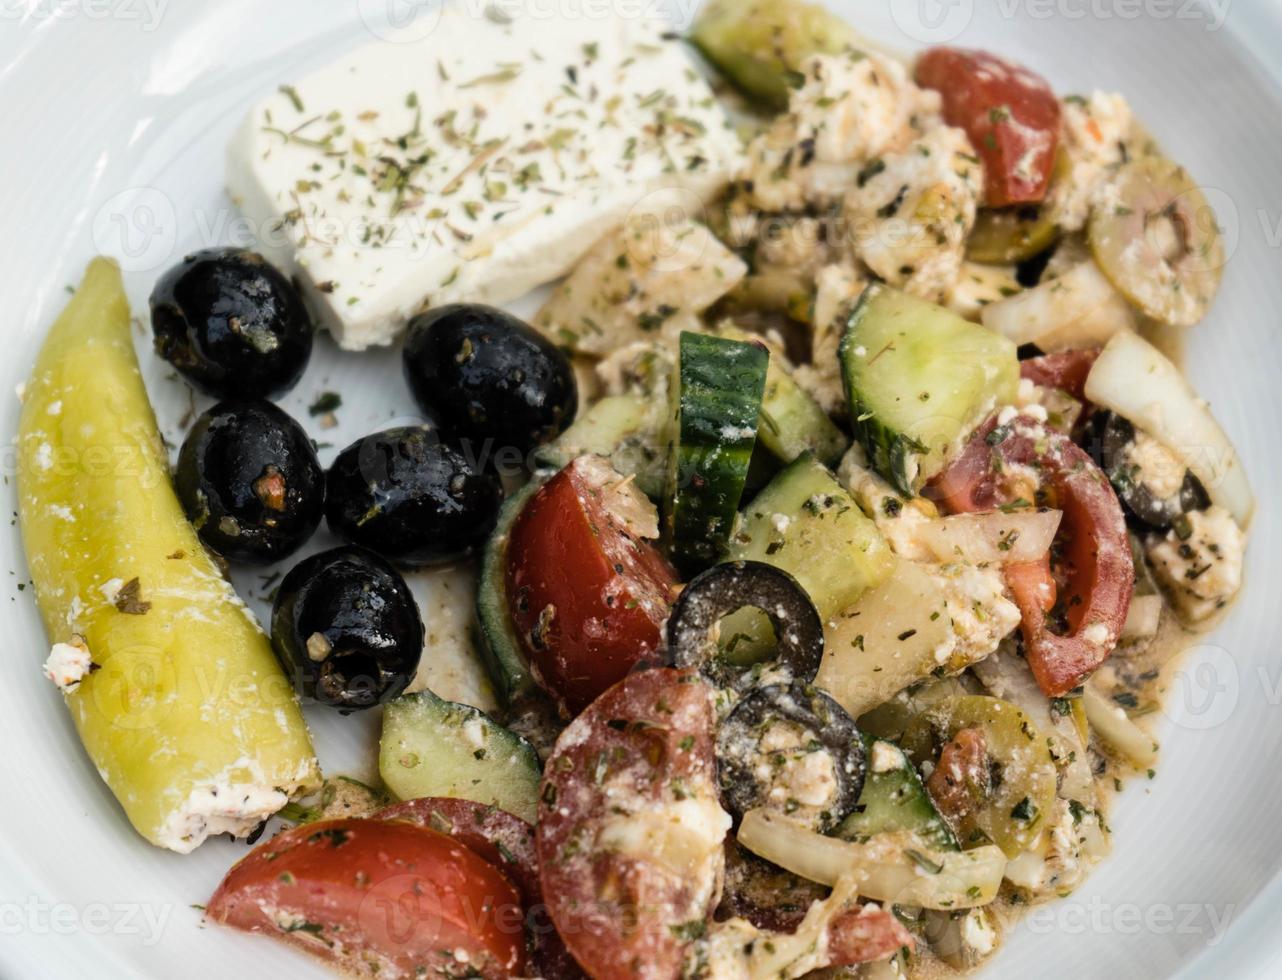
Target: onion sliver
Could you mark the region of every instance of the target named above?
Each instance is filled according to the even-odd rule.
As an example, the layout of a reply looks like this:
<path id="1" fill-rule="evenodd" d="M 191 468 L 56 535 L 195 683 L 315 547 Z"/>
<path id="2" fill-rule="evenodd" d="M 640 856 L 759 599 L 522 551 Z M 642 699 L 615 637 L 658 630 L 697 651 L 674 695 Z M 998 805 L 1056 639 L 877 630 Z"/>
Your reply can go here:
<path id="1" fill-rule="evenodd" d="M 1161 614 L 1164 603 L 1160 595 L 1133 596 L 1128 612 L 1128 615 L 1118 639 L 1125 641 L 1149 639 L 1157 633 L 1160 623 Z"/>
<path id="2" fill-rule="evenodd" d="M 983 325 L 1007 337 L 1017 344 L 1035 343 L 1047 353 L 1070 348 L 1087 348 L 1100 345 L 1119 332 L 1133 328 L 1135 321 L 1132 308 L 1093 262 L 1088 260 L 1074 267 L 1062 275 L 1016 295 L 984 307 L 980 315 Z"/>
<path id="3" fill-rule="evenodd" d="M 1149 769 L 1155 764 L 1158 754 L 1158 743 L 1126 715 L 1125 711 L 1088 685 L 1083 690 L 1083 703 L 1091 730 L 1102 741 L 1138 769 Z"/>
<path id="4" fill-rule="evenodd" d="M 1094 404 L 1112 410 L 1145 431 L 1176 453 L 1205 487 L 1212 501 L 1225 507 L 1243 529 L 1249 524 L 1255 505 L 1247 477 L 1235 449 L 1204 403 L 1173 363 L 1149 343 L 1133 333 L 1125 332 L 1113 336 L 1095 363 L 1085 384 L 1085 396 Z"/>
<path id="5" fill-rule="evenodd" d="M 1050 547 L 1062 517 L 1061 511 L 1003 512 L 960 514 L 923 523 L 914 528 L 914 536 L 941 562 L 961 561 L 972 564 L 999 564 L 1033 562 L 1045 556 Z"/>
<path id="6" fill-rule="evenodd" d="M 873 900 L 929 909 L 954 910 L 986 905 L 995 900 L 1008 858 L 996 845 L 985 845 L 963 852 L 938 851 L 924 846 L 910 833 L 879 834 L 862 843 L 844 841 L 813 832 L 795 820 L 759 809 L 746 813 L 738 833 L 738 842 L 759 856 L 809 880 L 831 885 L 847 875 L 855 879 L 860 894 Z"/>

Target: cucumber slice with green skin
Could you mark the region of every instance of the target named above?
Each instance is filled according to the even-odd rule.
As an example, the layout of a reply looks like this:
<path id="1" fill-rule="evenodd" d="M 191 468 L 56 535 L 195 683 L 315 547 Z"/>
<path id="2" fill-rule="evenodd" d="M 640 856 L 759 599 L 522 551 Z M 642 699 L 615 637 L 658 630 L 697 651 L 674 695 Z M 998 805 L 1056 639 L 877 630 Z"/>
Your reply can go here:
<path id="1" fill-rule="evenodd" d="M 538 794 L 542 771 L 536 750 L 529 742 L 495 722 L 477 708 L 445 701 L 426 691 L 396 699 L 385 706 L 379 761 L 380 774 L 388 789 L 401 800 L 429 797 L 457 798 L 492 805 L 532 823 L 537 817 Z"/>
<path id="2" fill-rule="evenodd" d="M 809 450 L 825 465 L 834 465 L 849 447 L 849 441 L 823 410 L 773 356 L 769 363 L 758 434 L 761 444 L 784 463 L 790 463 Z M 716 332 L 721 336 L 744 342 L 753 342 L 753 336 L 730 325 L 724 325 Z"/>
<path id="3" fill-rule="evenodd" d="M 771 564 L 792 574 L 804 588 L 825 621 L 847 609 L 892 574 L 896 565 L 893 553 L 874 523 L 863 513 L 850 493 L 808 452 L 784 469 L 746 508 L 730 542 L 728 557 L 733 560 L 754 560 Z M 769 651 L 771 635 L 765 618 L 756 610 L 741 610 L 722 622 L 723 652 L 734 662 L 753 662 Z"/>
<path id="4" fill-rule="evenodd" d="M 849 26 L 819 5 L 793 0 L 713 0 L 704 7 L 690 35 L 690 39 L 710 61 L 747 95 L 774 109 L 786 109 L 792 81 L 800 72 L 807 58 L 813 54 L 842 52 L 853 45 L 856 36 Z"/>
<path id="5" fill-rule="evenodd" d="M 1017 348 L 1011 341 L 948 310 L 877 283 L 867 288 L 850 317 L 838 351 L 855 434 L 865 447 L 874 470 L 907 496 L 942 468 L 948 450 L 998 405 L 1012 402 L 1020 380 Z"/>
<path id="6" fill-rule="evenodd" d="M 479 650 L 497 696 L 502 704 L 509 707 L 523 698 L 539 691 L 530 671 L 512 622 L 506 597 L 505 582 L 508 537 L 511 526 L 527 502 L 542 485 L 543 480 L 536 477 L 505 501 L 500 511 L 497 525 L 483 551 L 476 596 Z"/>
<path id="7" fill-rule="evenodd" d="M 675 409 L 668 477 L 667 537 L 675 564 L 686 574 L 713 564 L 724 555 L 744 489 L 755 444 L 769 361 L 768 352 L 759 345 L 688 332 L 681 335 L 673 394 Z"/>
<path id="8" fill-rule="evenodd" d="M 855 809 L 835 831 L 835 836 L 848 840 L 861 840 L 880 833 L 908 831 L 916 835 L 924 845 L 936 850 L 959 851 L 959 845 L 953 832 L 934 807 L 913 764 L 897 746 L 865 734 L 863 738 L 869 761 L 869 767 L 861 795 Z"/>
<path id="9" fill-rule="evenodd" d="M 535 456 L 537 463 L 559 470 L 581 455 L 598 455 L 609 459 L 612 467 L 623 476 L 634 476 L 638 487 L 650 498 L 661 497 L 664 487 L 666 462 L 662 434 L 664 415 L 662 409 L 638 393 L 604 397 L 589 408 L 556 440 L 539 448 Z"/>

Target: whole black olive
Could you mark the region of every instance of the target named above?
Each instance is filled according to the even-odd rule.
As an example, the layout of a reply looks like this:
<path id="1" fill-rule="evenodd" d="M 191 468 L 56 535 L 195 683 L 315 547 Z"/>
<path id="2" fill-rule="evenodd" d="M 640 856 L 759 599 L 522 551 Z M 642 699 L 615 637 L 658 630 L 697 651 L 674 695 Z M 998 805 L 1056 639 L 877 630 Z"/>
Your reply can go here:
<path id="1" fill-rule="evenodd" d="M 332 530 L 352 543 L 372 550 L 401 566 L 417 567 L 441 563 L 465 556 L 486 540 L 494 527 L 504 495 L 498 476 L 475 465 L 460 449 L 442 443 L 433 426 L 396 428 L 371 435 L 346 448 L 332 465 L 327 478 L 327 519 Z"/>
<path id="2" fill-rule="evenodd" d="M 415 317 L 410 323 L 403 356 L 405 374 L 412 393 L 424 412 L 440 421 L 446 430 L 471 443 L 475 451 L 495 454 L 508 449 L 523 454 L 560 434 L 573 420 L 579 403 L 574 373 L 567 356 L 533 328 L 502 310 L 477 304 L 456 304 L 435 309 Z"/>
<path id="3" fill-rule="evenodd" d="M 783 812 L 823 833 L 832 829 L 853 811 L 858 802 L 866 776 L 866 750 L 855 723 L 843 707 L 824 692 L 801 683 L 754 688 L 734 708 L 717 729 L 718 775 L 723 803 L 737 821 L 750 809 L 765 807 Z"/>
<path id="4" fill-rule="evenodd" d="M 266 564 L 285 558 L 304 544 L 316 530 L 324 513 L 325 477 L 310 439 L 296 421 L 269 401 L 223 401 L 199 417 L 180 450 L 174 487 L 200 537 L 209 547 L 229 560 Z"/>
<path id="5" fill-rule="evenodd" d="M 668 658 L 673 667 L 697 668 L 721 687 L 740 688 L 752 679 L 752 671 L 738 671 L 719 658 L 715 627 L 723 618 L 745 607 L 757 608 L 767 615 L 775 631 L 778 663 L 789 670 L 793 680 L 809 684 L 819 672 L 824 650 L 823 621 L 805 589 L 786 571 L 758 561 L 735 561 L 718 564 L 695 577 L 682 591 L 670 615 L 667 626 Z"/>
<path id="6" fill-rule="evenodd" d="M 1178 490 L 1162 497 L 1154 489 L 1154 481 L 1165 474 L 1145 473 L 1140 459 L 1132 451 L 1137 439 L 1137 432 L 1132 423 L 1116 413 L 1102 411 L 1095 414 L 1088 435 L 1088 449 L 1106 474 L 1129 515 L 1142 526 L 1159 530 L 1167 529 L 1183 514 L 1209 507 L 1210 500 L 1202 484 L 1193 473 L 1184 469 Z M 1172 456 L 1168 463 L 1180 465 Z M 1157 457 L 1164 463 L 1168 462 L 1160 453 Z"/>
<path id="7" fill-rule="evenodd" d="M 272 640 L 278 659 L 302 696 L 347 712 L 368 708 L 401 695 L 412 681 L 423 651 L 424 627 L 412 593 L 402 576 L 385 560 L 360 548 L 342 547 L 313 556 L 300 563 L 282 580 L 272 612 Z"/>
<path id="8" fill-rule="evenodd" d="M 211 248 L 187 256 L 158 280 L 150 299 L 155 350 L 197 388 L 215 397 L 273 397 L 293 387 L 305 369 L 313 347 L 313 328 L 300 296 L 290 281 L 259 254 L 235 248 Z"/>

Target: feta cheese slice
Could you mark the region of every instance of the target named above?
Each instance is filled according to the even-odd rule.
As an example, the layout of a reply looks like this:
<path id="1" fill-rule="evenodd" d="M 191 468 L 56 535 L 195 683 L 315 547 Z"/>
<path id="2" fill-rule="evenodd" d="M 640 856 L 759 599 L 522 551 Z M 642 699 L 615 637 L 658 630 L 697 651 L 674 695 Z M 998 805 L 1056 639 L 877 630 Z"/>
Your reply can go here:
<path id="1" fill-rule="evenodd" d="M 421 308 L 457 301 L 504 303 L 569 272 L 588 247 L 652 194 L 676 192 L 698 204 L 720 190 L 740 164 L 741 142 L 683 48 L 651 18 L 570 18 L 522 15 L 505 24 L 449 6 L 426 37 L 418 27 L 366 46 L 267 98 L 253 109 L 229 147 L 229 190 L 258 233 L 260 249 L 299 276 L 309 303 L 345 349 L 389 344 Z"/>

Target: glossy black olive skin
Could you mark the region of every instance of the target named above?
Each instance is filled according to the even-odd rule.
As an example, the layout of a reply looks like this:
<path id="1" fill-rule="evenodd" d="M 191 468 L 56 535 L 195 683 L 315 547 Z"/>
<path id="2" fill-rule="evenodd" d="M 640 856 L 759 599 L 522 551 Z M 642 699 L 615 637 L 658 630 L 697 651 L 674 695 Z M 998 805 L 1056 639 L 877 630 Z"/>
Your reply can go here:
<path id="1" fill-rule="evenodd" d="M 413 680 L 424 647 L 424 625 L 410 588 L 398 572 L 380 557 L 358 548 L 342 547 L 310 557 L 291 570 L 281 583 L 272 613 L 272 642 L 278 658 L 301 696 L 347 713 L 368 708 L 401 695 Z"/>
<path id="2" fill-rule="evenodd" d="M 714 628 L 727 615 L 747 607 L 760 609 L 770 620 L 776 636 L 776 660 L 790 671 L 793 681 L 811 683 L 820 669 L 824 650 L 823 621 L 808 594 L 791 573 L 758 561 L 734 561 L 718 564 L 696 576 L 682 590 L 667 623 L 668 660 L 672 666 L 698 669 L 717 686 L 741 689 L 752 680 L 752 670 L 737 670 L 719 657 Z"/>
<path id="3" fill-rule="evenodd" d="M 1183 514 L 1210 507 L 1210 500 L 1202 484 L 1192 472 L 1186 471 L 1179 492 L 1169 498 L 1160 498 L 1154 495 L 1128 457 L 1128 449 L 1136 437 L 1136 430 L 1128 420 L 1112 412 L 1099 412 L 1094 415 L 1088 435 L 1088 448 L 1110 481 L 1132 523 L 1148 529 L 1166 530 Z"/>
<path id="4" fill-rule="evenodd" d="M 266 565 L 285 558 L 305 544 L 318 527 L 324 513 L 325 477 L 312 443 L 299 424 L 271 402 L 260 400 L 221 402 L 199 417 L 180 450 L 174 486 L 185 510 L 205 544 L 228 560 Z"/>
<path id="5" fill-rule="evenodd" d="M 477 304 L 459 304 L 436 308 L 411 320 L 402 357 L 407 382 L 420 408 L 452 435 L 492 454 L 513 449 L 523 454 L 559 435 L 573 421 L 578 405 L 577 383 L 567 356 L 533 328 L 502 310 Z"/>
<path id="6" fill-rule="evenodd" d="M 304 372 L 313 348 L 314 330 L 299 293 L 288 279 L 257 253 L 234 248 L 211 248 L 187 256 L 158 281 L 149 300 L 156 352 L 197 388 L 217 398 L 276 396 L 293 387 Z"/>
<path id="7" fill-rule="evenodd" d="M 443 443 L 432 426 L 394 428 L 367 437 L 346 448 L 336 459 L 327 476 L 327 518 L 331 529 L 349 542 L 376 552 L 399 566 L 414 568 L 438 564 L 464 557 L 486 540 L 494 527 L 504 494 L 499 477 L 474 465 L 461 450 Z"/>

